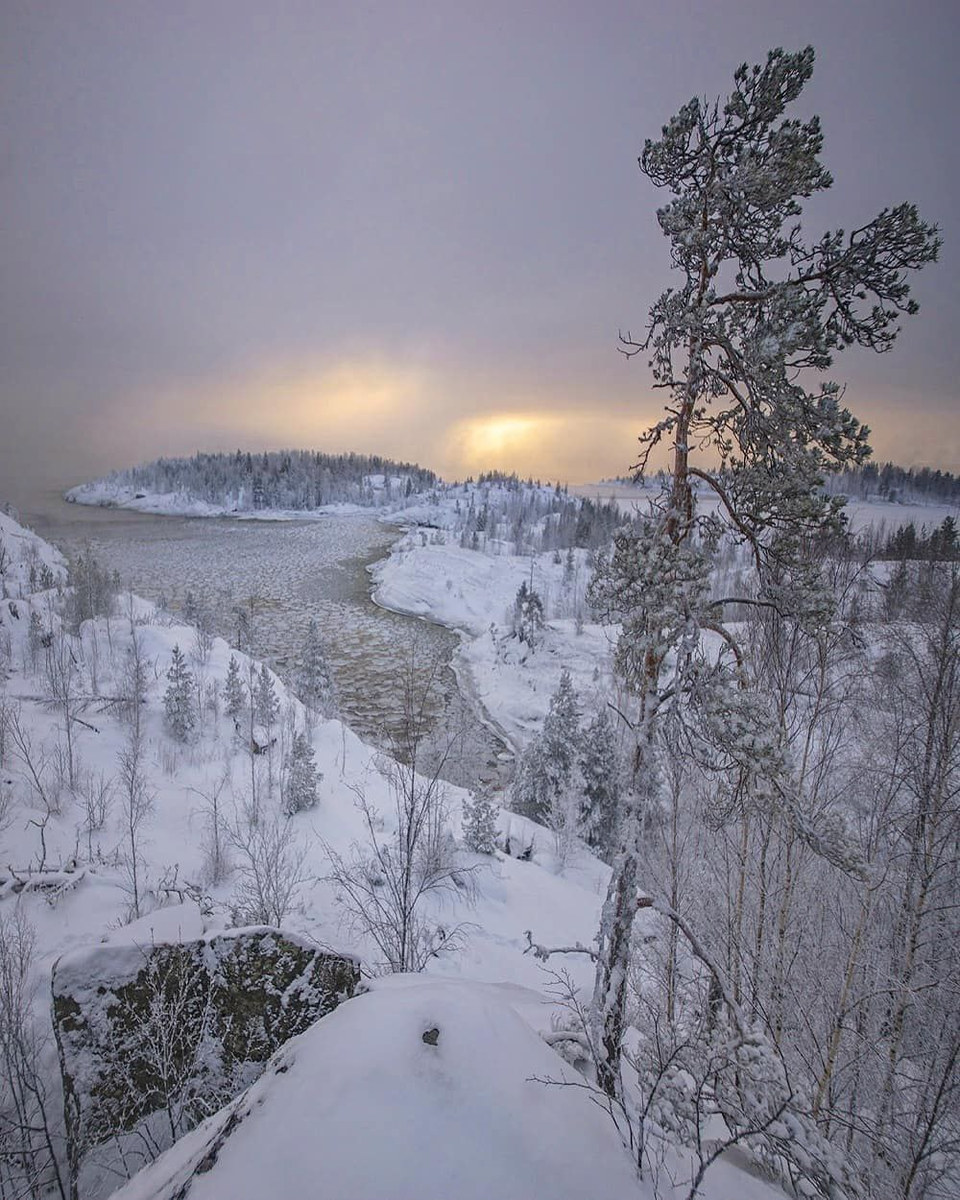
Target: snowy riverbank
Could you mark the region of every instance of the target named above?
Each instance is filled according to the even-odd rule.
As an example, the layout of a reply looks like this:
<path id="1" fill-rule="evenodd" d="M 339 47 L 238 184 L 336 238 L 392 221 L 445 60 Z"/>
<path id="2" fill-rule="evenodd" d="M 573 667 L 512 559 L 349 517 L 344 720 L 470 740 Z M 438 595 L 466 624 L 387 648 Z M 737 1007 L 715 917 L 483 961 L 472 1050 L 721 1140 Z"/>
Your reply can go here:
<path id="1" fill-rule="evenodd" d="M 615 629 L 577 620 L 574 614 L 582 599 L 589 573 L 588 554 L 582 550 L 572 552 L 573 569 L 550 553 L 519 556 L 464 549 L 444 535 L 413 528 L 395 543 L 389 555 L 369 568 L 374 582 L 373 601 L 387 608 L 442 624 L 460 634 L 460 645 L 452 663 L 462 692 L 480 705 L 484 715 L 518 755 L 541 726 L 562 669 L 567 668 L 586 712 L 599 707 L 617 691 L 611 670 Z M 513 635 L 511 621 L 516 593 L 525 580 L 542 596 L 548 618 L 533 651 Z M 570 616 L 548 616 L 567 610 Z"/>
<path id="2" fill-rule="evenodd" d="M 509 491 L 473 486 L 441 489 L 396 519 L 415 522 L 392 547 L 388 556 L 371 566 L 374 602 L 388 609 L 441 624 L 458 633 L 461 642 L 452 662 L 462 693 L 480 707 L 481 714 L 518 755 L 541 727 L 562 669 L 568 670 L 584 711 L 588 715 L 610 701 L 622 708 L 622 699 L 612 669 L 612 655 L 618 629 L 589 622 L 585 594 L 591 573 L 590 554 L 585 550 L 512 553 L 513 544 L 502 539 L 475 539 L 464 545 L 464 512 L 484 506 L 503 514 L 510 501 Z M 872 530 L 878 541 L 909 522 L 920 531 L 935 529 L 946 517 L 960 518 L 960 510 L 945 504 L 902 504 L 876 499 L 850 499 L 846 511 L 854 533 Z M 572 488 L 582 500 L 614 504 L 625 517 L 647 508 L 657 489 L 608 483 Z M 541 596 L 546 620 L 533 651 L 513 634 L 513 609 L 518 590 L 524 582 Z M 717 503 L 713 493 L 700 495 L 697 502 L 707 511 Z M 885 574 L 886 563 L 874 568 Z"/>

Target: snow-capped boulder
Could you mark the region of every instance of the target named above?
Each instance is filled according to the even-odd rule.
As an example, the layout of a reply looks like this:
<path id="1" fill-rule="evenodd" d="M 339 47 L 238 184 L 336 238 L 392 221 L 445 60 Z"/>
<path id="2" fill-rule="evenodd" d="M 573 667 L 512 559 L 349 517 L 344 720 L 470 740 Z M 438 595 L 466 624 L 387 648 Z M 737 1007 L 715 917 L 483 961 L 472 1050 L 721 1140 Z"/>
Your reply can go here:
<path id="1" fill-rule="evenodd" d="M 542 1200 L 645 1200 L 649 1193 L 637 1177 L 609 1116 L 580 1087 L 551 1087 L 540 1080 L 584 1082 L 531 1028 L 511 1005 L 509 987 L 396 975 L 342 1006 L 276 1053 L 262 1076 L 245 1094 L 194 1130 L 116 1193 L 116 1200 L 252 1200 L 283 1196 L 285 1200 Z"/>

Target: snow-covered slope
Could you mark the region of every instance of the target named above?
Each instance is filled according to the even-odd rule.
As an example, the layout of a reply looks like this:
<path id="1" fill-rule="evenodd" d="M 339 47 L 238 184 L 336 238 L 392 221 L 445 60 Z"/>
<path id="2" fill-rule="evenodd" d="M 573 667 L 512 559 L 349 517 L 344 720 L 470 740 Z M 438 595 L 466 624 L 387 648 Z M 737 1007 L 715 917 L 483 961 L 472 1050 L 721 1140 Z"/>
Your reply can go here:
<path id="1" fill-rule="evenodd" d="M 116 700 L 135 635 L 148 671 L 141 714 L 145 743 L 144 764 L 153 803 L 139 834 L 147 909 L 159 905 L 161 880 L 197 883 L 209 891 L 216 910 L 207 927 L 228 924 L 235 875 L 218 884 L 204 881 L 209 798 L 221 779 L 228 781 L 220 795 L 220 819 L 230 822 L 249 782 L 250 756 L 230 717 L 210 714 L 187 745 L 172 740 L 164 724 L 163 698 L 174 645 L 190 654 L 196 632 L 140 599 L 122 596 L 118 606 L 125 615 L 87 621 L 72 648 L 78 666 L 77 685 L 84 697 L 74 731 L 78 782 L 76 794 L 62 786 L 48 815 L 29 777 L 29 769 L 7 738 L 2 784 L 12 797 L 14 818 L 0 825 L 0 864 L 55 869 L 79 856 L 86 869 L 82 882 L 71 887 L 54 910 L 42 896 L 22 896 L 37 927 L 40 953 L 46 965 L 67 948 L 100 940 L 109 928 L 125 921 L 130 905 L 121 805 L 116 795 L 102 827 L 86 835 L 83 793 L 102 777 L 113 783 L 129 731 Z M 536 845 L 533 863 L 465 855 L 465 866 L 476 866 L 476 896 L 451 905 L 450 917 L 470 923 L 471 935 L 461 959 L 435 961 L 434 970 L 483 978 L 513 978 L 539 988 L 542 974 L 522 952 L 528 927 L 548 938 L 589 940 L 594 932 L 608 868 L 585 852 L 559 876 L 552 869 L 552 833 L 505 812 L 501 826 L 516 830 L 516 841 Z M 355 943 L 328 875 L 327 846 L 345 854 L 365 830 L 355 803 L 360 790 L 382 810 L 389 829 L 393 806 L 382 755 L 336 719 L 319 721 L 310 734 L 321 778 L 318 807 L 291 818 L 297 841 L 304 851 L 304 882 L 288 921 L 293 930 L 336 944 Z M 31 613 L 39 613 L 45 632 L 59 625 L 55 592 L 29 592 L 27 563 L 16 559 L 6 576 L 14 601 L 0 601 L 0 636 L 9 647 L 0 697 L 18 713 L 54 791 L 54 749 L 62 739 L 62 716 L 47 702 L 41 650 L 35 667 L 30 665 L 29 630 Z M 249 658 L 215 637 L 204 669 L 206 686 L 222 689 L 231 655 L 236 655 L 244 682 L 249 678 Z M 1 517 L 6 544 L 59 567 L 58 553 L 7 517 Z M 286 720 L 303 727 L 304 708 L 277 676 L 271 676 Z M 454 834 L 458 833 L 463 790 L 448 788 Z M 266 803 L 279 813 L 280 799 L 276 792 Z M 36 821 L 47 816 L 42 838 Z"/>
<path id="2" fill-rule="evenodd" d="M 610 671 L 612 638 L 610 629 L 585 622 L 578 635 L 572 617 L 550 619 L 534 652 L 511 636 L 509 620 L 518 587 L 530 579 L 552 614 L 564 597 L 564 565 L 554 562 L 551 553 L 534 556 L 491 555 L 450 544 L 422 543 L 416 530 L 402 538 L 389 557 L 373 565 L 374 601 L 392 610 L 435 620 L 460 633 L 462 641 L 453 663 L 462 690 L 477 700 L 497 730 L 518 753 L 541 725 L 563 668 L 570 670 L 576 690 L 588 707 L 601 704 L 614 686 Z M 579 586 L 587 574 L 586 551 L 574 552 Z"/>
<path id="3" fill-rule="evenodd" d="M 0 579 L 2 579 L 4 595 L 16 597 L 40 591 L 45 580 L 39 578 L 45 567 L 50 573 L 50 578 L 45 581 L 60 582 L 64 580 L 66 565 L 62 554 L 54 547 L 20 524 L 11 515 L 0 510 Z"/>
<path id="4" fill-rule="evenodd" d="M 74 711 L 75 788 L 63 782 L 63 714 L 49 703 L 43 648 L 31 647 L 31 616 L 37 614 L 43 636 L 61 631 L 58 590 L 32 591 L 30 565 L 47 564 L 59 582 L 63 573 L 57 552 L 3 516 L 6 599 L 0 601 L 0 695 L 7 721 L 0 785 L 0 916 L 18 911 L 35 941 L 31 977 L 39 1026 L 46 1025 L 51 965 L 64 952 L 100 942 L 195 937 L 235 923 L 232 914 L 239 862 L 227 829 L 241 817 L 252 765 L 245 738 L 219 705 L 185 745 L 172 739 L 164 723 L 163 698 L 174 645 L 190 654 L 196 632 L 136 597 L 120 596 L 117 616 L 85 621 L 78 637 L 67 635 L 80 700 Z M 608 870 L 584 850 L 558 875 L 553 857 L 553 834 L 522 818 L 504 812 L 500 822 L 518 848 L 534 847 L 532 861 L 457 853 L 475 887 L 435 899 L 433 916 L 465 927 L 461 953 L 430 960 L 430 974 L 482 981 L 510 980 L 525 997 L 524 1011 L 531 1028 L 550 1028 L 547 978 L 532 955 L 524 955 L 527 928 L 547 942 L 591 941 Z M 283 926 L 326 946 L 352 948 L 368 963 L 378 958 L 374 945 L 346 921 L 341 896 L 330 878 L 329 850 L 346 855 L 366 834 L 356 803 L 359 792 L 381 811 L 385 836 L 396 819 L 384 759 L 337 720 L 320 720 L 310 735 L 321 777 L 318 806 L 289 819 L 303 877 Z M 136 856 L 142 917 L 127 929 L 132 912 L 131 848 L 118 779 L 120 761 L 130 735 L 129 717 L 118 702 L 135 637 L 147 672 L 140 713 L 145 780 L 151 803 L 137 834 Z M 215 638 L 203 668 L 206 686 L 222 690 L 231 654 L 236 654 L 242 680 L 250 678 L 248 658 Z M 234 869 L 219 881 L 209 878 L 210 799 L 217 795 L 222 834 Z M 273 677 L 285 726 L 304 725 L 304 709 L 278 677 Z M 105 782 L 113 799 L 90 829 L 88 801 Z M 449 790 L 452 833 L 459 835 L 462 790 Z M 263 793 L 262 817 L 280 817 L 280 796 Z M 179 905 L 184 885 L 205 896 L 202 915 L 193 904 Z M 589 986 L 591 965 L 585 960 L 570 964 L 580 983 Z M 28 740 L 21 750 L 10 740 L 10 713 Z M 109 1194 L 109 1175 L 88 1196 Z M 37 789 L 26 754 L 39 772 L 44 795 Z M 40 868 L 50 886 L 34 887 Z"/>
<path id="5" fill-rule="evenodd" d="M 429 1200 L 433 1197 L 644 1197 L 612 1122 L 580 1088 L 558 1089 L 531 1082 L 534 1076 L 578 1078 L 537 1035 L 550 1030 L 557 1011 L 551 975 L 527 952 L 527 929 L 544 945 L 591 944 L 609 871 L 583 847 L 558 871 L 553 833 L 506 811 L 499 818 L 515 852 L 533 847 L 529 860 L 455 852 L 474 886 L 432 898 L 424 912 L 437 921 L 464 926 L 460 952 L 431 958 L 424 975 L 377 982 L 372 994 L 346 1004 L 282 1051 L 269 1074 L 130 1184 L 126 1197 L 173 1196 L 196 1165 L 189 1195 L 219 1199 L 270 1196 Z M 64 714 L 49 702 L 43 650 L 30 637 L 61 634 L 63 568 L 57 552 L 3 516 L 5 598 L 0 603 L 0 696 L 7 722 L 0 779 L 0 917 L 21 919 L 34 947 L 28 983 L 39 1030 L 48 1028 L 51 966 L 65 952 L 104 941 L 123 946 L 204 935 L 234 924 L 239 861 L 228 830 L 242 822 L 252 760 L 247 736 L 215 705 L 186 745 L 175 741 L 164 724 L 163 699 L 173 648 L 196 649 L 196 632 L 136 597 L 120 596 L 117 616 L 84 621 L 78 636 L 66 634 L 80 702 L 74 709 L 75 787 L 64 782 Z M 310 735 L 321 777 L 318 806 L 288 819 L 303 877 L 282 924 L 323 947 L 352 949 L 368 964 L 379 957 L 372 941 L 346 921 L 342 894 L 331 880 L 330 853 L 348 855 L 368 834 L 356 802 L 361 793 L 379 812 L 378 827 L 387 838 L 396 819 L 384 758 L 337 720 L 318 720 Z M 118 775 L 132 720 L 119 699 L 136 640 L 146 671 L 140 715 L 145 786 L 151 802 L 132 851 Z M 202 666 L 205 686 L 222 691 L 232 653 L 248 681 L 250 660 L 214 638 Z M 83 1200 L 100 1200 L 116 1188 L 118 1163 L 89 1161 L 81 1178 Z M 215 798 L 231 869 L 220 879 L 210 878 L 210 822 Z M 305 724 L 301 703 L 273 676 L 281 708 L 281 741 Z M 585 996 L 593 979 L 588 957 L 577 954 L 561 964 Z M 732 1171 L 741 1198 L 772 1193 L 723 1163 L 716 1177 Z M 282 820 L 279 794 L 263 790 L 258 821 Z M 451 833 L 458 839 L 464 791 L 450 788 Z M 104 783 L 113 800 L 91 824 L 91 807 Z M 132 860 L 137 862 L 140 916 L 132 925 Z M 49 1039 L 44 1054 L 49 1087 L 55 1088 L 56 1057 Z M 439 1028 L 438 1045 L 423 1043 L 422 1033 Z M 210 1146 L 235 1128 L 215 1156 Z M 584 636 L 584 665 L 595 650 Z M 553 686 L 543 677 L 544 706 Z"/>

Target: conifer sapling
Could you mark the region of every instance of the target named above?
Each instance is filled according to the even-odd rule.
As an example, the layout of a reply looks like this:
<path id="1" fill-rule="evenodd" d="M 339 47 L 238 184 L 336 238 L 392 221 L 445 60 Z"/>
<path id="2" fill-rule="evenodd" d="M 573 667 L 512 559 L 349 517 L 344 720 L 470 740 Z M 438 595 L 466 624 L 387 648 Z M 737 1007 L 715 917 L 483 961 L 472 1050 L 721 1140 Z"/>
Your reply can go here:
<path id="1" fill-rule="evenodd" d="M 167 725 L 173 737 L 180 741 L 186 741 L 195 726 L 196 718 L 194 703 L 194 680 L 185 658 L 177 643 L 173 648 L 171 665 L 167 673 L 168 684 L 164 698 L 164 706 Z"/>

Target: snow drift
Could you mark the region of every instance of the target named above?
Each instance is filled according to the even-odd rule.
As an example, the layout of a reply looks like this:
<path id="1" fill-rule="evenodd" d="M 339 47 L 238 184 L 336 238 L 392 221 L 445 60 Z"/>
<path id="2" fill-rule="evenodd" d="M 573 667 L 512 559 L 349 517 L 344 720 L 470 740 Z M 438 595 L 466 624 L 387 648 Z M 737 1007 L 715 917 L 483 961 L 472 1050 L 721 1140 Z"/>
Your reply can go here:
<path id="1" fill-rule="evenodd" d="M 372 992 L 344 1004 L 280 1050 L 263 1077 L 242 1096 L 184 1138 L 116 1194 L 118 1200 L 224 1200 L 260 1200 L 271 1195 L 297 1200 L 322 1196 L 332 1200 L 528 1200 L 548 1196 L 553 1200 L 642 1200 L 648 1194 L 636 1178 L 610 1118 L 574 1088 L 545 1086 L 539 1079 L 583 1080 L 546 1046 L 511 1006 L 508 988 L 397 975 L 377 983 Z"/>

